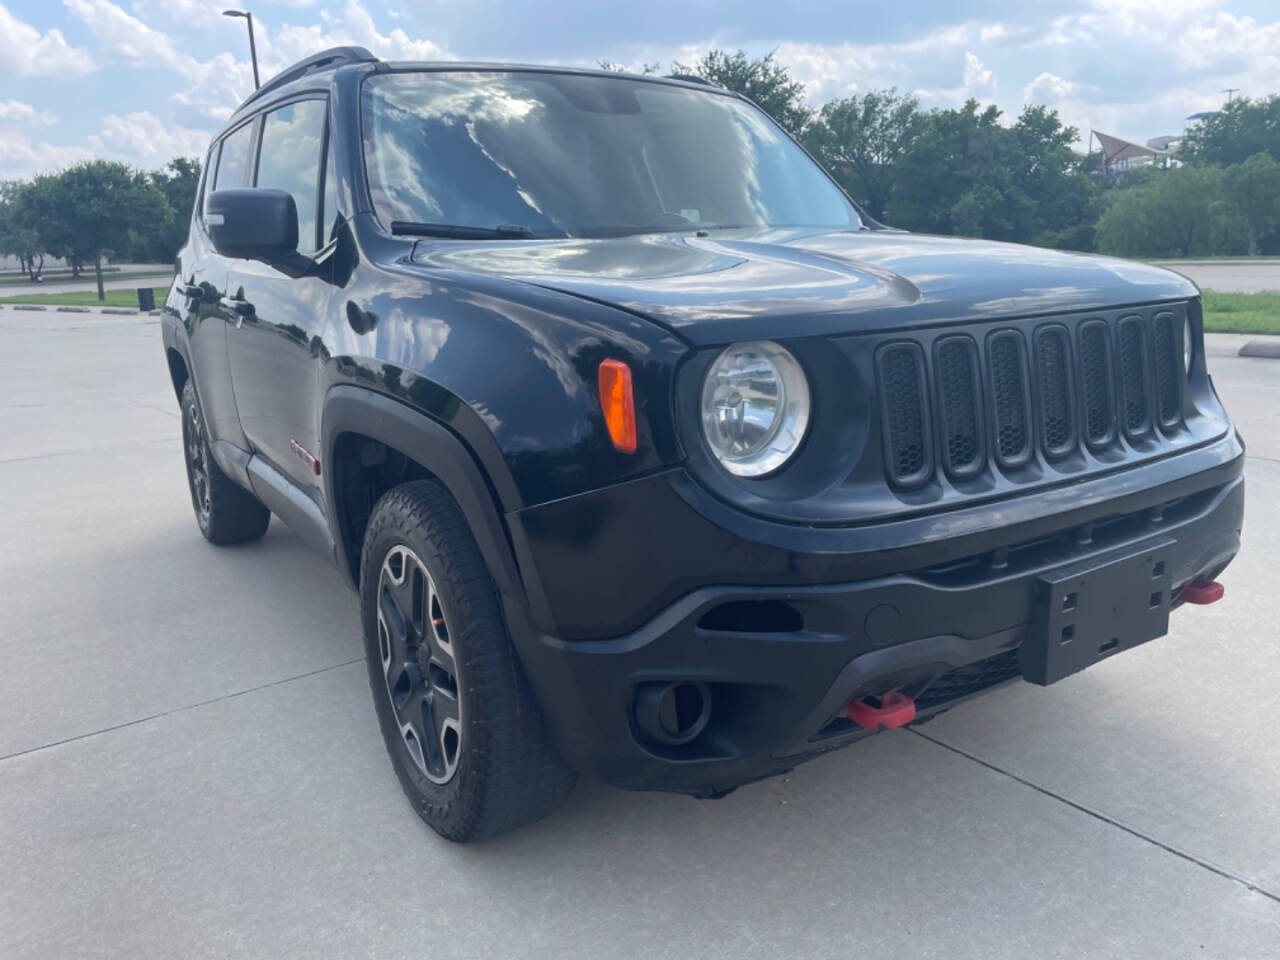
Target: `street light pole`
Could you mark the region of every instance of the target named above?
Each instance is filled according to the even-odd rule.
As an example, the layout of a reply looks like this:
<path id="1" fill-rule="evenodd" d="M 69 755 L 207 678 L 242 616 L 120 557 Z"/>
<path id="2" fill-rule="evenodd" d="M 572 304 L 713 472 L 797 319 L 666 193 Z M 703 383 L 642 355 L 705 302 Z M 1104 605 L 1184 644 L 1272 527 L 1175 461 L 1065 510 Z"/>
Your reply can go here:
<path id="1" fill-rule="evenodd" d="M 254 78 L 255 90 L 259 88 L 260 84 L 252 17 L 251 12 L 239 10 L 225 10 L 222 15 L 234 18 L 243 18 L 247 21 L 252 64 Z"/>

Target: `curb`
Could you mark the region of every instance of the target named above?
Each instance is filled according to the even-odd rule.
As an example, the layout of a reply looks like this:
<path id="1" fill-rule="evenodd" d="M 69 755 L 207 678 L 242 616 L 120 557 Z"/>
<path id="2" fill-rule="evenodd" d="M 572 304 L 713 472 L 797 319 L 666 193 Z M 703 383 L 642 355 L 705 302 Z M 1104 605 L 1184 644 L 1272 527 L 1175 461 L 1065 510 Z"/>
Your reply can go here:
<path id="1" fill-rule="evenodd" d="M 87 313 L 91 312 L 89 307 L 65 306 L 60 306 L 56 308 L 56 312 L 75 313 Z"/>
<path id="2" fill-rule="evenodd" d="M 45 306 L 37 305 L 20 305 L 13 305 L 13 309 L 17 311 L 39 311 L 43 312 L 47 309 Z"/>
<path id="3" fill-rule="evenodd" d="M 139 312 L 135 309 L 129 308 L 117 308 L 105 307 L 100 309 L 100 313 L 108 315 L 135 315 Z"/>
<path id="4" fill-rule="evenodd" d="M 1243 345 L 1238 352 L 1239 356 L 1246 357 L 1280 359 L 1280 339 L 1273 339 L 1269 340 L 1251 340 Z"/>

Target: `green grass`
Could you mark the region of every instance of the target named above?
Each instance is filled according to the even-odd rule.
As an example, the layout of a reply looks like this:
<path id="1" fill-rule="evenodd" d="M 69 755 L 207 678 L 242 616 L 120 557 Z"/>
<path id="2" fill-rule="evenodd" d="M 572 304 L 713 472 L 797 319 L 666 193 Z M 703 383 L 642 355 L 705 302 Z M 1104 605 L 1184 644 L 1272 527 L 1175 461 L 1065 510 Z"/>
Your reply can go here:
<path id="1" fill-rule="evenodd" d="M 132 307 L 137 309 L 138 303 L 136 289 L 106 290 L 106 301 L 98 301 L 96 290 L 49 294 L 38 294 L 14 297 L 0 298 L 0 304 L 23 304 L 57 306 L 91 306 Z M 168 293 L 168 287 L 153 287 L 157 308 L 161 305 Z"/>
<path id="2" fill-rule="evenodd" d="M 95 285 L 96 281 L 92 269 L 84 270 L 79 278 L 74 277 L 70 269 L 43 270 L 44 282 L 61 284 L 82 283 L 89 287 Z M 144 279 L 172 275 L 172 270 L 155 270 L 132 272 L 118 267 L 104 268 L 104 277 L 115 280 L 124 279 Z M 0 286 L 20 286 L 31 285 L 32 281 L 24 274 L 6 272 L 0 275 Z"/>
<path id="3" fill-rule="evenodd" d="M 1280 293 L 1221 293 L 1206 291 L 1203 295 L 1205 330 L 1213 332 L 1280 334 Z"/>

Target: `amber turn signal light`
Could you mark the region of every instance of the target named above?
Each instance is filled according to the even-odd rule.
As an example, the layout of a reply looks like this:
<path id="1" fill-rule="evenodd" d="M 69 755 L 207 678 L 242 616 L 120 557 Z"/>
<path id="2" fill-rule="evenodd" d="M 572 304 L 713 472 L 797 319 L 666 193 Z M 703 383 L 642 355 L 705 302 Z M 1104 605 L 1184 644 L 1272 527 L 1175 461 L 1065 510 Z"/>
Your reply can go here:
<path id="1" fill-rule="evenodd" d="M 608 358 L 600 363 L 598 375 L 598 382 L 602 411 L 613 445 L 622 452 L 633 453 L 637 446 L 636 420 L 631 371 L 624 362 Z"/>

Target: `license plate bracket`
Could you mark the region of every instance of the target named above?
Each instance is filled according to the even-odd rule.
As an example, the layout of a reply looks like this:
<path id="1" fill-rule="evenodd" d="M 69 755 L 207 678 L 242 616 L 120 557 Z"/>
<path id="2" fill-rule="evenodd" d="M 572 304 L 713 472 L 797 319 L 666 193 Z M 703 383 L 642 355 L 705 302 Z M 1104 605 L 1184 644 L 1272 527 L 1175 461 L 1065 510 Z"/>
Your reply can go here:
<path id="1" fill-rule="evenodd" d="M 1171 600 L 1173 539 L 1166 539 L 1139 550 L 1069 565 L 1036 578 L 1036 612 L 1020 655 L 1025 680 L 1046 686 L 1088 667 L 1116 653 L 1139 645 L 1167 633 Z"/>

